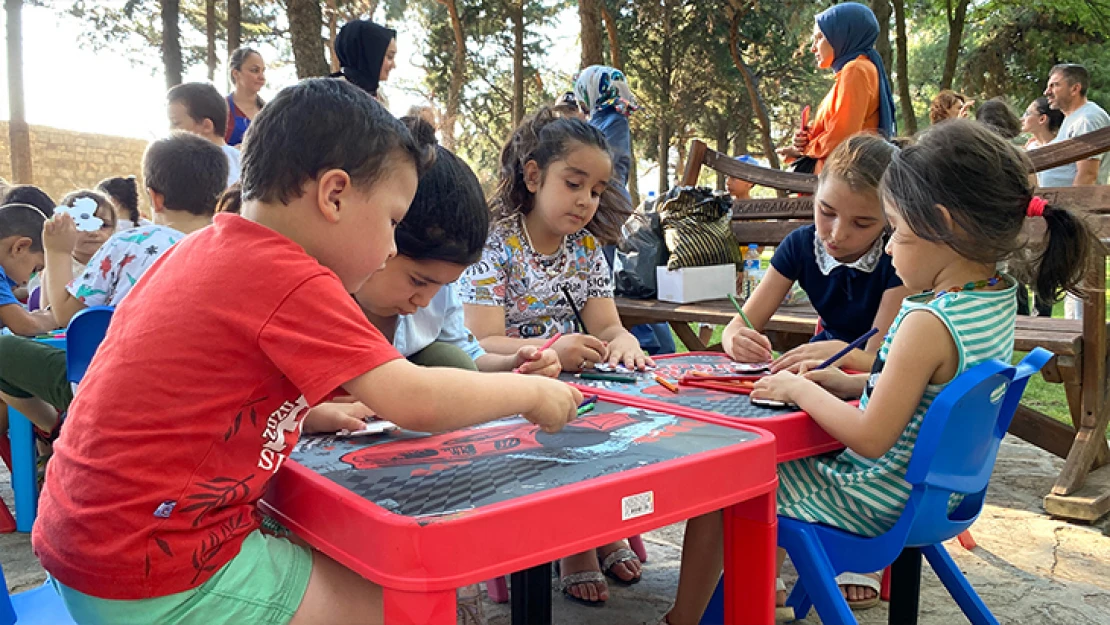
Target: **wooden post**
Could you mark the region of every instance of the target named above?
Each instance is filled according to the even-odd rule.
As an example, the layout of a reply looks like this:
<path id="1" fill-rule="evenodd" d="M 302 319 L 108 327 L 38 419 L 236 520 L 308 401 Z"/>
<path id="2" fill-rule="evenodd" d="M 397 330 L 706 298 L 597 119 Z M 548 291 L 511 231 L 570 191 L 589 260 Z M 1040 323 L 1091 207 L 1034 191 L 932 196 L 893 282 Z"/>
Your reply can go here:
<path id="1" fill-rule="evenodd" d="M 691 143 L 684 173 L 683 174 L 681 186 L 695 186 L 698 181 L 707 148 L 706 144 L 700 140 L 694 139 Z"/>
<path id="2" fill-rule="evenodd" d="M 7 58 L 10 122 L 9 126 L 10 154 L 13 177 L 13 182 L 21 184 L 29 184 L 33 182 L 32 160 L 29 129 L 25 119 L 21 19 L 22 0 L 6 0 L 5 4 L 7 20 Z"/>

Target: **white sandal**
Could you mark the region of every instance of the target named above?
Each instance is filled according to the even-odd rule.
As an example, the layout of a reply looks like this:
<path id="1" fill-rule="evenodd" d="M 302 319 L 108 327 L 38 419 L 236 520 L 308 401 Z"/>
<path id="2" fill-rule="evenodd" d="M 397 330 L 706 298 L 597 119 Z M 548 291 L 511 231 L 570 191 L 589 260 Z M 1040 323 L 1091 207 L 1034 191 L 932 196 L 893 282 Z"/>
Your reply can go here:
<path id="1" fill-rule="evenodd" d="M 846 572 L 836 576 L 836 582 L 840 587 L 849 586 L 860 586 L 872 589 L 875 593 L 874 598 L 855 601 L 848 600 L 846 596 L 845 599 L 850 608 L 854 610 L 861 610 L 875 607 L 881 601 L 881 581 L 865 574 L 861 574 L 850 572 Z"/>

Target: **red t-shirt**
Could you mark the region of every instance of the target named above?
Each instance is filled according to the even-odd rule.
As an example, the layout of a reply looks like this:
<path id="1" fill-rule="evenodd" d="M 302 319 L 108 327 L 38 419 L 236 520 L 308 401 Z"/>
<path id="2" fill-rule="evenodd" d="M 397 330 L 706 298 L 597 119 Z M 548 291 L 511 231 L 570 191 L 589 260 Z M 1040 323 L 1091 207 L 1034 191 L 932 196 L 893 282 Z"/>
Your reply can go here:
<path id="1" fill-rule="evenodd" d="M 369 322 L 336 276 L 289 239 L 237 215 L 217 215 L 214 224 L 184 239 L 156 261 L 117 309 L 106 338 L 84 378 L 50 462 L 32 544 L 44 567 L 64 585 L 100 598 L 127 600 L 163 596 L 198 587 L 238 553 L 243 538 L 260 525 L 255 504 L 295 444 L 307 411 L 347 381 L 401 356 Z"/>

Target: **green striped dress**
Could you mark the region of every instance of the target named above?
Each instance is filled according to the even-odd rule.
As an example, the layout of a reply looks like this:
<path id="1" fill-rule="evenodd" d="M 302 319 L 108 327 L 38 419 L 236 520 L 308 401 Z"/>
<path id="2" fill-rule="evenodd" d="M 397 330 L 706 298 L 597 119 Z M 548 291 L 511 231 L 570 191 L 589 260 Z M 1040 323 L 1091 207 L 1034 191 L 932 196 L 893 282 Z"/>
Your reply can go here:
<path id="1" fill-rule="evenodd" d="M 819 522 L 865 536 L 876 536 L 890 529 L 901 514 L 912 490 L 904 478 L 924 414 L 945 384 L 929 384 L 909 423 L 894 446 L 879 459 L 868 459 L 848 449 L 833 455 L 804 458 L 779 465 L 778 514 L 810 522 Z M 986 360 L 997 359 L 1009 362 L 1012 356 L 1016 310 L 1016 291 L 1014 279 L 1004 276 L 1009 288 L 998 291 L 965 291 L 945 294 L 936 299 L 931 293 L 906 298 L 881 347 L 860 405 L 863 409 L 887 358 L 893 337 L 906 315 L 911 311 L 927 310 L 944 322 L 954 338 L 959 357 L 957 375 Z"/>

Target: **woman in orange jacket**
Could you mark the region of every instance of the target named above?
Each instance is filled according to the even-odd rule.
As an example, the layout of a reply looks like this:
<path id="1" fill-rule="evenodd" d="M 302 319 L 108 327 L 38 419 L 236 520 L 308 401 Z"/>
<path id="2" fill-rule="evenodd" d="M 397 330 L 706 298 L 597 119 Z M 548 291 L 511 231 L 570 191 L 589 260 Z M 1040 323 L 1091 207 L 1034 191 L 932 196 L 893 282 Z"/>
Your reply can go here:
<path id="1" fill-rule="evenodd" d="M 794 172 L 818 173 L 825 159 L 835 147 L 852 135 L 864 131 L 877 132 L 888 139 L 895 134 L 895 111 L 891 87 L 881 59 L 874 47 L 879 31 L 877 19 L 869 7 L 853 1 L 835 5 L 816 16 L 811 52 L 815 55 L 819 68 L 835 71 L 835 84 L 821 103 L 811 124 L 804 126 L 795 134 L 792 146 L 778 150 L 781 155 L 795 161 Z"/>

